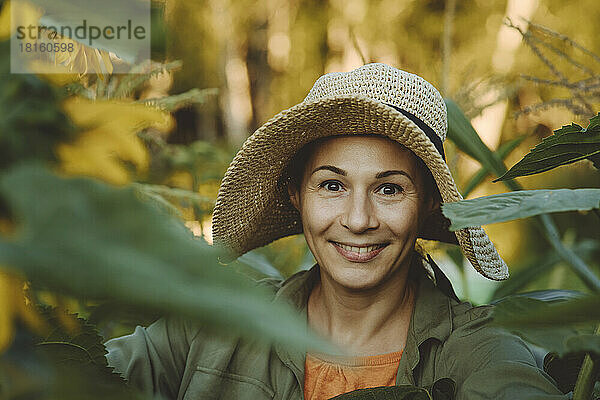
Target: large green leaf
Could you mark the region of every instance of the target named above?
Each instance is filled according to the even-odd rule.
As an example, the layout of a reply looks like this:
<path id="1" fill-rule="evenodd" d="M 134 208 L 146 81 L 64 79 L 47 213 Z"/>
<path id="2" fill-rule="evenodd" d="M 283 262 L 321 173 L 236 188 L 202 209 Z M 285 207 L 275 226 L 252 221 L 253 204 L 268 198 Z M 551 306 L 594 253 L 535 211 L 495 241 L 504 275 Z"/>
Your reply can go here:
<path id="1" fill-rule="evenodd" d="M 494 318 L 495 323 L 507 327 L 546 327 L 559 328 L 571 324 L 595 323 L 600 321 L 600 295 L 587 295 L 580 298 L 573 299 L 558 303 L 550 303 L 535 299 L 522 296 L 512 296 L 503 300 L 495 307 Z"/>
<path id="2" fill-rule="evenodd" d="M 581 210 L 589 210 L 600 207 L 600 189 L 558 189 L 556 190 L 537 190 L 519 191 L 486 196 L 474 199 L 442 204 L 442 212 L 452 223 L 449 230 L 454 231 L 467 227 L 483 225 L 530 217 L 537 215 L 558 212 Z"/>
<path id="3" fill-rule="evenodd" d="M 89 363 L 104 366 L 108 365 L 105 355 L 107 352 L 104 347 L 102 338 L 94 327 L 81 318 L 79 318 L 74 314 L 68 314 L 51 307 L 42 307 L 40 314 L 48 324 L 50 331 L 45 334 L 36 344 L 37 348 L 51 356 L 57 362 L 73 361 L 81 363 Z M 72 331 L 68 330 L 59 316 L 59 312 L 72 322 L 77 323 Z"/>
<path id="4" fill-rule="evenodd" d="M 295 346 L 315 345 L 324 348 L 328 347 L 308 334 L 305 322 L 300 320 L 291 309 L 281 304 L 271 304 L 266 294 L 258 290 L 249 280 L 218 264 L 216 250 L 191 234 L 179 220 L 164 212 L 153 203 L 140 201 L 133 188 L 115 188 L 91 179 L 62 179 L 37 166 L 26 165 L 12 170 L 0 178 L 0 192 L 18 219 L 18 231 L 15 237 L 0 239 L 0 264 L 20 269 L 37 284 L 80 297 L 112 300 L 142 308 L 177 314 L 202 321 L 207 328 L 217 328 L 280 341 Z"/>
<path id="5" fill-rule="evenodd" d="M 255 251 L 250 251 L 241 256 L 237 260 L 236 262 L 244 264 L 251 268 L 255 271 L 260 274 L 264 277 L 276 278 L 283 279 L 281 272 L 274 267 L 269 261 L 266 256 Z"/>
<path id="6" fill-rule="evenodd" d="M 168 210 L 176 215 L 179 215 L 179 211 L 175 208 L 173 208 L 173 203 L 183 207 L 195 206 L 208 213 L 214 206 L 214 199 L 203 196 L 198 193 L 183 189 L 170 187 L 163 185 L 145 184 L 139 183 L 135 183 L 131 185 L 141 193 L 146 195 L 161 204 L 165 206 Z"/>
<path id="7" fill-rule="evenodd" d="M 78 399 L 83 397 L 87 399 L 130 399 L 143 397 L 128 386 L 122 378 L 109 367 L 105 356 L 107 352 L 103 344 L 104 339 L 100 336 L 95 327 L 73 314 L 64 314 L 66 318 L 71 318 L 76 324 L 73 331 L 67 330 L 58 316 L 59 311 L 48 307 L 40 312 L 51 328 L 50 332 L 38 341 L 35 346 L 36 353 L 41 354 L 51 365 L 55 372 L 55 379 L 47 390 L 51 393 L 56 393 L 55 398 L 68 399 Z"/>
<path id="8" fill-rule="evenodd" d="M 80 318 L 63 313 L 59 319 L 59 311 L 49 307 L 39 308 L 39 314 L 50 329 L 43 337 L 38 337 L 19 325 L 12 345 L 0 357 L 0 386 L 2 399 L 63 400 L 77 400 L 81 399 L 100 400 L 109 398 L 114 400 L 149 399 L 154 396 L 144 396 L 132 387 L 128 386 L 122 378 L 109 367 L 105 357 L 106 351 L 102 343 L 103 339 L 92 325 Z M 64 319 L 69 320 L 70 329 L 65 328 Z"/>
<path id="9" fill-rule="evenodd" d="M 597 310 L 600 305 L 600 296 L 586 296 L 559 302 L 554 298 L 549 301 L 544 301 L 524 295 L 517 295 L 503 299 L 494 307 L 494 325 L 502 326 L 533 344 L 555 353 L 562 357 L 568 354 L 578 354 L 591 352 L 600 355 L 600 336 L 591 335 L 594 324 L 600 321 L 600 315 Z M 546 291 L 550 293 L 554 292 L 571 295 L 563 291 Z"/>
<path id="10" fill-rule="evenodd" d="M 587 130 L 576 124 L 567 125 L 555 131 L 553 135 L 543 139 L 543 141 L 537 145 L 521 160 L 508 171 L 495 181 L 511 179 L 516 177 L 530 175 L 544 172 L 562 165 L 569 164 L 584 159 L 589 159 L 595 162 L 596 167 L 600 168 L 598 161 L 600 154 L 600 113 L 590 120 Z"/>

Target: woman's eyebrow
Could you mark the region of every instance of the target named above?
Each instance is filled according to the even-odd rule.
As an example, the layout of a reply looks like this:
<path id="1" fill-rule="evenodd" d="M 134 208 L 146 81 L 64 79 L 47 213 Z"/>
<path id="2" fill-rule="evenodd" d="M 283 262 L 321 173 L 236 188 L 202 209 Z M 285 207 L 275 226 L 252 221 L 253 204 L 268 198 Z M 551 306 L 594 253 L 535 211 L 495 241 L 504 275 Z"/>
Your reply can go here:
<path id="1" fill-rule="evenodd" d="M 311 173 L 311 175 L 320 170 L 328 170 L 340 175 L 345 176 L 347 175 L 346 171 L 331 165 L 323 165 L 314 169 Z"/>
<path id="2" fill-rule="evenodd" d="M 390 170 L 386 171 L 380 172 L 376 174 L 376 179 L 378 179 L 386 177 L 393 175 L 401 175 L 405 176 L 413 182 L 414 182 L 411 176 L 406 172 L 402 170 Z"/>

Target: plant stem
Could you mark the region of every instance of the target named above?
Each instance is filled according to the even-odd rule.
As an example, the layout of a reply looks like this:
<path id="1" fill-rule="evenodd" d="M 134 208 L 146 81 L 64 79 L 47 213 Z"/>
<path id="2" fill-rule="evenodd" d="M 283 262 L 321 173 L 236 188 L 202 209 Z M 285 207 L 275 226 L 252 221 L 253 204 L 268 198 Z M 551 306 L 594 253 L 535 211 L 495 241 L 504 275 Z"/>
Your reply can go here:
<path id="1" fill-rule="evenodd" d="M 549 215 L 544 214 L 539 216 L 539 218 L 545 230 L 545 236 L 558 254 L 562 258 L 571 265 L 572 269 L 587 286 L 596 293 L 600 293 L 600 280 L 578 256 L 570 249 L 564 246 L 564 245 L 560 239 L 557 229 Z"/>
<path id="2" fill-rule="evenodd" d="M 586 354 L 574 388 L 573 400 L 588 400 L 592 398 L 592 394 L 596 379 L 600 370 L 600 359 L 594 359 L 588 354 Z M 596 335 L 600 334 L 600 325 L 598 325 L 595 332 Z"/>
<path id="3" fill-rule="evenodd" d="M 600 280 L 585 263 L 581 258 L 563 244 L 555 224 L 551 216 L 547 214 L 543 214 L 536 217 L 539 227 L 550 244 L 561 258 L 570 265 L 572 269 L 589 289 L 600 294 Z M 512 191 L 522 190 L 523 188 L 519 183 L 514 180 L 502 181 Z M 500 169 L 495 171 L 500 177 L 504 172 Z"/>

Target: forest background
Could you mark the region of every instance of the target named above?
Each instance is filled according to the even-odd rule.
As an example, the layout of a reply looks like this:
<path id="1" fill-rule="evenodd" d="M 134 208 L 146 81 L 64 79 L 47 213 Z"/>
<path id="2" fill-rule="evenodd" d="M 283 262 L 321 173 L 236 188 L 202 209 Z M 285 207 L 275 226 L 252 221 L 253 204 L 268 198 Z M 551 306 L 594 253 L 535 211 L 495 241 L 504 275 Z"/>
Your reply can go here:
<path id="1" fill-rule="evenodd" d="M 112 68 L 121 61 L 113 54 L 80 45 L 76 57 L 62 62 L 63 74 L 9 75 L 7 46 L 1 47 L 0 108 L 7 117 L 0 124 L 0 238 L 0 262 L 7 267 L 0 284 L 0 338 L 4 369 L 27 372 L 31 366 L 6 361 L 13 354 L 34 356 L 24 344 L 59 335 L 65 343 L 77 337 L 88 344 L 98 342 L 94 329 L 105 339 L 129 333 L 139 324 L 147 325 L 163 313 L 181 313 L 192 304 L 199 308 L 195 316 L 219 329 L 249 325 L 252 332 L 298 343 L 308 339 L 294 331 L 296 321 L 290 317 L 288 328 L 272 328 L 288 320 L 277 318 L 253 294 L 233 296 L 230 309 L 219 302 L 227 291 L 245 283 L 222 271 L 197 272 L 199 263 L 217 264 L 212 244 L 210 218 L 220 180 L 239 147 L 252 132 L 276 113 L 301 101 L 320 74 L 350 70 L 369 62 L 383 62 L 426 78 L 463 111 L 456 117 L 471 123 L 481 140 L 453 134 L 445 144 L 448 162 L 461 192 L 467 199 L 507 192 L 507 186 L 491 181 L 506 171 L 488 166 L 499 160 L 509 167 L 521 160 L 535 145 L 561 127 L 574 122 L 585 127 L 600 110 L 599 4 L 595 1 L 533 0 L 521 1 L 443 0 L 331 0 L 152 1 L 152 63 L 134 65 L 142 75 L 111 75 Z M 481 279 L 455 247 L 429 242 L 421 244 L 449 277 L 459 297 L 480 305 L 518 293 L 562 288 L 561 296 L 599 292 L 600 258 L 599 216 L 597 210 L 552 214 L 552 220 L 518 219 L 484 227 L 511 269 L 512 278 L 504 283 Z M 231 265 L 230 269 L 255 279 L 268 276 L 285 278 L 315 262 L 299 234 L 250 252 Z M 600 174 L 589 159 L 534 175 L 519 177 L 510 189 L 600 188 Z M 32 384 L 26 372 L 2 386 L 9 399 Z M 0 41 L 10 36 L 6 1 L 1 1 Z M 494 162 L 483 160 L 469 144 L 492 151 Z M 113 239 L 91 246 L 89 238 L 105 238 L 118 231 Z M 84 66 L 87 74 L 68 74 L 73 65 Z M 74 331 L 82 323 L 90 336 L 86 340 Z M 197 297 L 197 291 L 216 296 L 209 300 Z M 105 254 L 127 254 L 119 262 Z M 260 323 L 248 315 L 253 312 L 265 317 Z M 157 291 L 161 283 L 171 279 L 174 284 Z M 51 380 L 41 380 L 36 387 L 47 388 Z M 561 244 L 546 239 L 551 231 Z M 208 282 L 184 282 L 191 276 Z M 144 266 L 152 257 L 163 262 Z M 224 285 L 210 288 L 211 279 Z M 180 221 L 187 229 L 178 229 L 174 220 Z M 72 319 L 73 312 L 86 321 Z"/>

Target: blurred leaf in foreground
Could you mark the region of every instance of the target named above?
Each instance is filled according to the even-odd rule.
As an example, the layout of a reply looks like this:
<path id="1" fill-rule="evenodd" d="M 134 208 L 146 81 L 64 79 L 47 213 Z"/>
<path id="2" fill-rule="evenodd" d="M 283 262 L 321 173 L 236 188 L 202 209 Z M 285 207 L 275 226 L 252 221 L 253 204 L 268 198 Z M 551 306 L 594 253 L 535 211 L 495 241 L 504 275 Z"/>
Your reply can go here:
<path id="1" fill-rule="evenodd" d="M 600 169 L 600 113 L 594 117 L 590 119 L 590 123 L 586 129 L 576 124 L 567 125 L 555 131 L 553 135 L 544 138 L 542 142 L 537 145 L 521 160 L 495 181 L 499 181 L 511 179 L 516 177 L 530 175 L 547 171 L 562 165 L 569 164 L 584 159 L 588 159 L 593 162 L 596 168 Z"/>
<path id="2" fill-rule="evenodd" d="M 158 185 L 137 183 L 133 183 L 132 186 L 141 192 L 141 193 L 150 197 L 161 203 L 166 202 L 168 204 L 175 203 L 182 207 L 196 206 L 208 213 L 211 212 L 214 207 L 214 200 L 198 193 L 183 189 L 170 187 L 163 185 Z"/>
<path id="3" fill-rule="evenodd" d="M 449 230 L 454 231 L 467 227 L 483 225 L 530 217 L 537 215 L 557 212 L 590 210 L 600 207 L 600 189 L 557 189 L 555 190 L 526 190 L 493 195 L 450 203 L 442 203 L 442 212 L 452 223 Z"/>
<path id="4" fill-rule="evenodd" d="M 257 338 L 272 339 L 294 346 L 315 346 L 322 349 L 331 349 L 307 332 L 306 325 L 289 307 L 271 302 L 248 280 L 217 263 L 218 251 L 192 235 L 179 220 L 167 214 L 155 204 L 141 201 L 133 188 L 115 188 L 93 180 L 81 178 L 61 179 L 38 165 L 25 165 L 11 170 L 0 178 L 0 195 L 4 196 L 17 221 L 17 233 L 8 240 L 0 238 L 0 262 L 9 267 L 19 268 L 30 279 L 51 289 L 87 299 L 109 299 L 140 308 L 157 310 L 166 314 L 173 313 L 203 322 L 205 327 L 246 334 Z"/>

